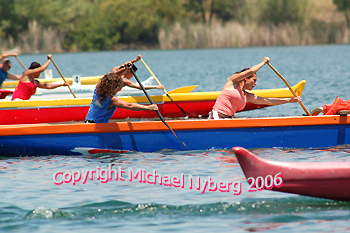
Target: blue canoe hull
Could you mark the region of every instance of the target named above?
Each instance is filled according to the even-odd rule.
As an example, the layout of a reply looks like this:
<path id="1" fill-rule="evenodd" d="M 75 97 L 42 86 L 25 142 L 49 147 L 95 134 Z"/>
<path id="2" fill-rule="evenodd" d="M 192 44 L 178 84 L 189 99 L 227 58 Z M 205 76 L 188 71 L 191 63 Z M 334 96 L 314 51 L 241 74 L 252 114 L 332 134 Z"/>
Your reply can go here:
<path id="1" fill-rule="evenodd" d="M 325 116 L 316 117 L 282 118 L 259 118 L 255 121 L 249 120 L 251 124 L 244 122 L 247 126 L 238 126 L 245 119 L 237 119 L 216 121 L 212 120 L 172 121 L 168 123 L 187 147 L 186 147 L 160 122 L 127 122 L 102 124 L 104 129 L 118 125 L 118 130 L 91 130 L 92 125 L 98 124 L 76 124 L 58 125 L 59 131 L 51 125 L 39 125 L 25 126 L 22 133 L 9 133 L 15 135 L 6 135 L 9 129 L 2 131 L 0 125 L 0 148 L 2 156 L 31 156 L 54 155 L 79 155 L 96 153 L 100 150 L 107 152 L 129 151 L 152 152 L 164 150 L 196 150 L 219 149 L 229 149 L 236 145 L 247 148 L 270 148 L 274 147 L 285 148 L 316 148 L 350 144 L 350 126 L 348 117 L 335 116 L 331 119 Z M 21 125 L 11 126 L 11 129 L 21 131 Z M 120 130 L 123 124 L 127 124 L 129 130 Z M 305 119 L 303 124 L 292 122 L 296 120 Z M 311 118 L 317 119 L 313 125 Z M 78 125 L 80 129 L 73 129 Z M 152 124 L 156 130 L 148 130 L 153 128 Z M 88 131 L 83 129 L 89 127 Z"/>

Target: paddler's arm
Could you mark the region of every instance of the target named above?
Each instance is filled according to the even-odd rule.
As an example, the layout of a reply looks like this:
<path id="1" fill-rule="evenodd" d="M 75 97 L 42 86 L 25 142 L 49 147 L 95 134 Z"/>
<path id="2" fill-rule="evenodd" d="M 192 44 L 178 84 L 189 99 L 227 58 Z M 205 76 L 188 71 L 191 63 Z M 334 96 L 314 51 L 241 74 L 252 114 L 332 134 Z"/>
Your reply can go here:
<path id="1" fill-rule="evenodd" d="M 20 80 L 21 76 L 22 75 L 16 75 L 8 73 L 7 79 L 16 80 Z"/>
<path id="2" fill-rule="evenodd" d="M 247 102 L 250 102 L 256 104 L 265 105 L 269 105 L 273 106 L 288 103 L 294 103 L 301 102 L 301 98 L 298 96 L 299 97 L 285 98 L 266 98 L 258 96 L 257 95 L 252 93 L 248 93 L 247 96 Z"/>
<path id="3" fill-rule="evenodd" d="M 46 70 L 49 65 L 49 64 L 51 60 L 49 59 L 53 57 L 52 56 L 50 53 L 47 57 L 48 59 L 43 65 L 37 68 L 33 69 L 29 69 L 23 72 L 23 76 L 21 77 L 25 76 L 29 76 L 33 75 L 40 74 Z"/>
<path id="4" fill-rule="evenodd" d="M 135 111 L 141 111 L 146 110 L 153 111 L 158 110 L 158 106 L 156 104 L 148 105 L 143 105 L 135 103 L 130 103 L 122 100 L 115 96 L 111 99 L 109 106 L 110 108 L 112 105 L 118 108 L 127 109 Z"/>
<path id="5" fill-rule="evenodd" d="M 229 77 L 228 81 L 237 82 L 239 82 L 245 79 L 258 72 L 265 64 L 269 63 L 270 59 L 269 57 L 264 57 L 262 62 L 256 65 L 255 65 L 248 69 L 242 72 L 231 75 L 231 77 Z"/>
<path id="6" fill-rule="evenodd" d="M 8 58 L 10 56 L 17 56 L 17 53 L 6 53 L 1 55 L 0 56 L 0 60 L 1 62 L 4 58 Z"/>
<path id="7" fill-rule="evenodd" d="M 69 83 L 65 82 L 67 83 L 56 84 L 54 83 L 44 83 L 37 80 L 34 80 L 38 83 L 36 84 L 39 88 L 48 89 L 52 89 L 63 86 L 69 86 Z"/>
<path id="8" fill-rule="evenodd" d="M 125 64 L 118 66 L 112 68 L 111 72 L 117 73 L 120 76 L 122 76 L 128 71 L 129 67 L 128 69 L 128 64 L 131 64 L 129 63 L 125 63 Z"/>
<path id="9" fill-rule="evenodd" d="M 121 68 L 119 67 L 124 67 L 125 65 L 125 67 L 130 63 L 132 64 L 140 60 L 142 57 L 141 55 L 138 55 L 136 59 L 132 60 L 129 61 L 124 63 L 124 64 L 117 66 L 113 67 L 111 71 L 111 72 L 115 72 L 117 70 Z"/>

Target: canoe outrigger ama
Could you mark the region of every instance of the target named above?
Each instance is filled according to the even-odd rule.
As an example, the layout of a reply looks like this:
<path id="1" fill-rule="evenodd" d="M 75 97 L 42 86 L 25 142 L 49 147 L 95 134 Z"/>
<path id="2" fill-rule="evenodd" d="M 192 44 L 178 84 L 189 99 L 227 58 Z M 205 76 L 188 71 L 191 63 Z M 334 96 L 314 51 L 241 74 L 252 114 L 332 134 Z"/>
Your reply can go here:
<path id="1" fill-rule="evenodd" d="M 350 162 L 286 162 L 272 161 L 257 157 L 246 149 L 239 147 L 234 147 L 233 150 L 248 181 L 253 188 L 251 191 L 265 189 L 276 191 L 329 199 L 346 201 L 350 201 L 350 186 L 348 185 L 350 181 Z"/>

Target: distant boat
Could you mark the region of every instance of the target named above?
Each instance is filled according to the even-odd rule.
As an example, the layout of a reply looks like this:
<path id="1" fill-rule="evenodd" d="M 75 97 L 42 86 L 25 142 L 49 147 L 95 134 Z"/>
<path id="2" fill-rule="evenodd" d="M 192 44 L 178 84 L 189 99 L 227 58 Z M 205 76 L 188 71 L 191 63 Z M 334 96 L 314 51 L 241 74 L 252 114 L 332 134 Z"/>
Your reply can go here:
<path id="1" fill-rule="evenodd" d="M 267 160 L 256 156 L 244 148 L 238 147 L 234 147 L 233 150 L 246 177 L 250 183 L 255 182 L 255 185 L 250 189 L 257 191 L 256 185 L 260 189 L 264 186 L 270 187 L 264 189 L 315 197 L 346 201 L 350 201 L 350 162 L 280 162 Z M 328 130 L 332 130 L 330 126 Z M 284 137 L 282 133 L 280 137 Z M 347 126 L 347 132 L 349 129 Z"/>
<path id="2" fill-rule="evenodd" d="M 36 93 L 31 98 L 31 100 L 44 99 L 58 99 L 71 98 L 73 97 L 68 87 L 62 87 L 64 86 L 53 89 L 49 89 L 37 88 Z M 96 84 L 91 85 L 91 84 L 87 85 L 77 84 L 70 85 L 70 87 L 78 99 L 79 98 L 92 98 L 97 82 Z M 139 89 L 128 87 L 127 86 L 117 93 L 117 96 L 122 96 L 143 95 L 143 91 Z M 144 85 L 155 85 L 155 81 L 153 77 L 150 77 L 141 83 Z M 6 90 L 9 94 L 13 93 L 14 89 L 7 89 L 3 90 L 3 94 Z M 61 80 L 49 83 L 63 83 L 62 78 Z M 3 95 L 4 99 L 7 95 Z M 98 83 L 99 79 L 96 79 Z"/>
<path id="3" fill-rule="evenodd" d="M 38 88 L 36 94 L 32 97 L 39 97 L 40 94 L 40 99 L 48 99 L 47 96 L 55 96 L 55 99 L 60 98 L 70 98 L 72 95 L 67 87 L 62 86 L 54 89 L 46 89 Z M 74 84 L 70 86 L 72 90 L 78 98 L 91 98 L 96 87 L 96 84 L 92 85 L 84 85 Z M 120 96 L 139 95 L 143 94 L 143 91 L 139 89 L 133 88 L 127 86 L 122 88 L 122 90 L 117 93 L 117 96 Z M 156 85 L 156 83 L 153 77 L 150 77 L 141 83 L 144 85 Z M 58 82 L 56 83 L 62 83 L 62 81 Z"/>
<path id="4" fill-rule="evenodd" d="M 102 77 L 104 75 L 101 75 L 97 76 L 93 76 L 81 77 L 80 79 L 81 85 L 96 85 Z M 11 80 L 12 81 L 5 81 L 3 82 L 1 87 L 4 88 L 8 89 L 9 88 L 13 88 L 17 87 L 19 81 L 15 81 Z M 44 83 L 57 82 L 61 82 L 63 81 L 62 78 L 39 78 L 39 81 Z M 73 79 L 74 81 L 75 77 L 66 77 L 65 79 L 71 86 L 73 83 Z"/>

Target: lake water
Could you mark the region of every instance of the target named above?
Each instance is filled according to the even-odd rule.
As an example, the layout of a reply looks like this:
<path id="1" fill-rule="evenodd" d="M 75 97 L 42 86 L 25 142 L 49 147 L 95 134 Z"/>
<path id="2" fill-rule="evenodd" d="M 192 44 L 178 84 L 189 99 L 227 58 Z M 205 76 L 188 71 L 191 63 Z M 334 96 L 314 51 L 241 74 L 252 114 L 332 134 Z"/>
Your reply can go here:
<path id="1" fill-rule="evenodd" d="M 0 161 L 0 232 L 162 232 L 166 231 L 181 232 L 254 232 L 347 232 L 350 228 L 350 203 L 269 191 L 248 192 L 249 187 L 242 171 L 231 150 L 213 150 L 209 151 L 162 152 L 154 153 L 97 154 L 91 157 L 49 155 L 44 157 L 4 158 Z M 261 62 L 264 56 L 269 56 L 274 67 L 293 85 L 302 80 L 307 80 L 302 97 L 304 105 L 309 109 L 332 103 L 337 96 L 343 99 L 350 99 L 349 87 L 350 81 L 350 45 L 332 45 L 328 46 L 283 47 L 196 50 L 142 51 L 123 51 L 53 54 L 53 59 L 65 77 L 76 75 L 87 76 L 101 75 L 108 72 L 114 66 L 135 58 L 139 53 L 168 91 L 181 86 L 200 85 L 194 90 L 201 91 L 213 91 L 220 90 L 229 76 L 234 72 Z M 71 173 L 80 170 L 89 170 L 106 169 L 110 165 L 116 168 L 135 170 L 141 169 L 148 173 L 155 172 L 162 176 L 171 176 L 184 177 L 184 188 L 170 187 L 126 180 L 104 182 L 96 179 L 75 183 L 55 184 L 53 178 L 56 172 Z M 349 146 L 335 148 L 319 149 L 282 150 L 274 148 L 254 150 L 252 152 L 263 158 L 281 161 L 349 161 Z M 190 189 L 188 182 L 190 176 L 206 179 L 210 177 L 217 182 L 238 182 L 242 184 L 241 193 L 213 191 L 202 192 L 195 189 Z M 247 116 L 251 117 L 268 116 L 303 115 L 304 111 L 299 104 L 287 104 L 248 112 L 238 113 L 237 116 Z M 268 66 L 264 66 L 258 73 L 257 89 L 286 87 L 284 83 Z M 19 55 L 20 60 L 27 66 L 33 61 L 46 62 L 46 53 L 37 55 Z M 138 77 L 143 80 L 150 76 L 148 72 L 138 61 Z M 14 58 L 11 73 L 21 73 L 23 69 Z M 54 77 L 59 77 L 54 66 L 50 64 Z"/>

